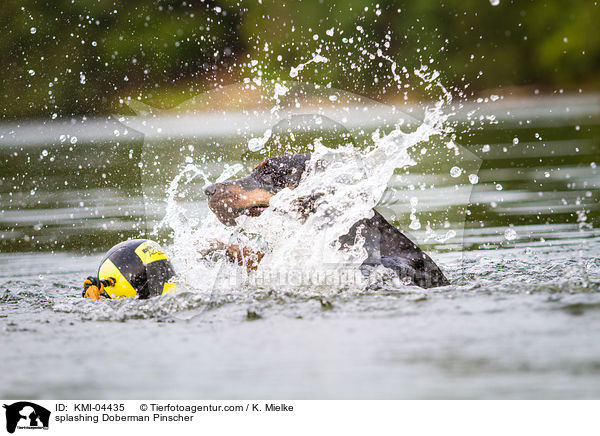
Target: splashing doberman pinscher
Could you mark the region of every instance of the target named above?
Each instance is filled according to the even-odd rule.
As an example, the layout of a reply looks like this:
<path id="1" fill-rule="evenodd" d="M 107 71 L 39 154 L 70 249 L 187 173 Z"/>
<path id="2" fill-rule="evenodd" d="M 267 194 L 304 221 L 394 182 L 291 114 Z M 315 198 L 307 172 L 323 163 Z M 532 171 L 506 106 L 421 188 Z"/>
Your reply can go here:
<path id="1" fill-rule="evenodd" d="M 222 183 L 216 183 L 205 188 L 209 206 L 218 219 L 226 225 L 236 225 L 236 218 L 242 215 L 258 216 L 269 207 L 269 201 L 272 196 L 286 187 L 293 189 L 299 185 L 311 154 L 297 154 L 271 158 L 256 166 L 252 172 L 246 177 Z M 375 266 L 382 265 L 396 272 L 399 278 L 424 288 L 428 288 L 447 285 L 449 282 L 440 269 L 429 256 L 401 232 L 385 220 L 381 214 L 373 209 L 373 217 L 362 219 L 355 223 L 348 232 L 339 239 L 342 246 L 350 247 L 355 244 L 358 228 L 368 256 L 363 265 Z M 250 269 L 256 269 L 264 254 L 242 247 L 217 243 L 216 248 L 224 249 L 231 258 Z M 314 205 L 310 200 L 304 204 L 302 212 L 306 214 L 311 213 Z"/>

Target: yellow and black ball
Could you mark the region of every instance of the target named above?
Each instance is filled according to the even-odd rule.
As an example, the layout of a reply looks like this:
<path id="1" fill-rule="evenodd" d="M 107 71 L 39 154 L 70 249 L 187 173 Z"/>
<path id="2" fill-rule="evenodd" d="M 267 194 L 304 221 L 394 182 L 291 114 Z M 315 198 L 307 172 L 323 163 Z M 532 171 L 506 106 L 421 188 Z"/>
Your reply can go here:
<path id="1" fill-rule="evenodd" d="M 97 278 L 100 286 L 99 290 L 103 297 L 115 298 L 134 297 L 144 299 L 170 292 L 175 289 L 175 284 L 170 281 L 175 274 L 173 267 L 167 255 L 156 242 L 145 239 L 136 239 L 123 242 L 111 248 L 102 260 L 99 268 Z M 88 293 L 84 283 L 84 297 Z M 96 286 L 95 280 L 91 279 L 92 284 Z"/>

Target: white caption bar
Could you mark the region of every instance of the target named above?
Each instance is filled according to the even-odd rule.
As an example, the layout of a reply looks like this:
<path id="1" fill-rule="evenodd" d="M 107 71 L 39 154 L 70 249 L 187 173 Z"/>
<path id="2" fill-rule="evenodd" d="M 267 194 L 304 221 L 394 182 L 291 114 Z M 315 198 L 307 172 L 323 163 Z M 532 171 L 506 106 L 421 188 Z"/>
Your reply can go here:
<path id="1" fill-rule="evenodd" d="M 563 435 L 567 434 L 588 435 L 600 435 L 596 418 L 600 405 L 600 401 L 332 401 L 266 401 L 262 400 L 242 401 L 171 401 L 153 400 L 131 401 L 92 401 L 0 400 L 5 407 L 0 420 L 1 432 L 23 436 L 40 434 L 33 430 L 44 430 L 43 435 L 76 435 L 137 434 L 144 432 L 184 435 L 214 434 L 259 434 L 263 435 L 300 434 L 343 434 L 470 435 L 515 435 L 526 434 Z"/>

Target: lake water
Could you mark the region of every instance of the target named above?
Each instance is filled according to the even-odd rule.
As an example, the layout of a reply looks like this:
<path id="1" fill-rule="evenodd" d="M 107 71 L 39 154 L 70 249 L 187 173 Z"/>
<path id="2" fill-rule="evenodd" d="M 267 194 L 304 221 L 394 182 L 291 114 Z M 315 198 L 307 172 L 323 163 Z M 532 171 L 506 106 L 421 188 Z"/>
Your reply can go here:
<path id="1" fill-rule="evenodd" d="M 247 139 L 265 130 L 259 122 L 242 135 L 235 135 L 230 119 L 198 116 L 183 120 L 170 116 L 150 119 L 154 135 L 144 131 L 140 119 L 76 120 L 69 122 L 0 125 L 0 248 L 0 346 L 2 350 L 0 398 L 574 398 L 597 398 L 600 393 L 600 222 L 600 97 L 592 95 L 544 97 L 477 104 L 457 110 L 455 141 L 463 152 L 455 163 L 432 153 L 446 147 L 427 144 L 413 150 L 418 165 L 395 173 L 377 209 L 429 252 L 451 280 L 452 286 L 427 290 L 408 286 L 377 289 L 300 289 L 243 287 L 208 294 L 189 291 L 145 301 L 129 300 L 94 302 L 81 299 L 82 280 L 95 271 L 106 249 L 129 237 L 149 236 L 171 248 L 173 232 L 164 226 L 151 233 L 167 209 L 167 186 L 186 162 L 199 163 L 211 181 L 236 164 L 243 165 L 242 175 L 263 157 L 247 152 Z M 184 205 L 192 218 L 209 215 L 201 189 L 201 178 L 186 186 Z M 359 139 L 387 121 L 373 116 L 371 125 L 349 115 L 346 132 Z M 317 135 L 334 142 L 342 133 L 326 137 L 327 127 Z M 410 216 L 414 206 L 420 227 Z M 418 206 L 410 204 L 417 192 Z"/>

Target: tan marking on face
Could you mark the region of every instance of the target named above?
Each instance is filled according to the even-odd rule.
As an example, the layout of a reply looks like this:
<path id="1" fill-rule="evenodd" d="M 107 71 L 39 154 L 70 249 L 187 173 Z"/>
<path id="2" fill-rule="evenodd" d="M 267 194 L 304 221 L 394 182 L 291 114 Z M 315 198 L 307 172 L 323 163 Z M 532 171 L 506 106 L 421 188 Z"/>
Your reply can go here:
<path id="1" fill-rule="evenodd" d="M 263 162 L 256 164 L 253 168 L 253 170 L 255 170 L 260 167 L 263 167 L 266 163 L 268 161 L 263 161 Z"/>
<path id="2" fill-rule="evenodd" d="M 269 206 L 269 200 L 274 195 L 263 189 L 258 189 L 247 191 L 238 185 L 222 185 L 218 192 L 209 199 L 209 207 L 222 222 L 228 225 L 233 225 L 237 217 L 244 214 L 251 216 L 257 216 L 261 214 L 263 210 Z"/>

